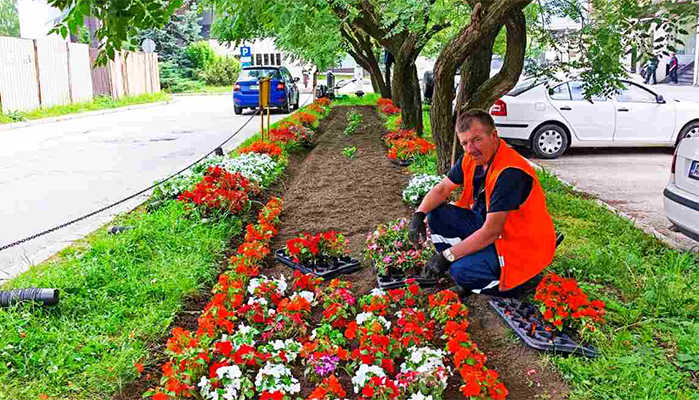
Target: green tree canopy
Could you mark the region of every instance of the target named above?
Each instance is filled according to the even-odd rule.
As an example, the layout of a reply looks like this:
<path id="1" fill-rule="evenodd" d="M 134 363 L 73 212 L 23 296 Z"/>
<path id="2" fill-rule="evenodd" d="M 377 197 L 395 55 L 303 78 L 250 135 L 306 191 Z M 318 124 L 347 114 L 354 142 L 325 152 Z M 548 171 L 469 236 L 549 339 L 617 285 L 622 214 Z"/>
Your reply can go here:
<path id="1" fill-rule="evenodd" d="M 0 0 L 0 36 L 20 37 L 18 10 L 17 12 L 16 0 Z"/>

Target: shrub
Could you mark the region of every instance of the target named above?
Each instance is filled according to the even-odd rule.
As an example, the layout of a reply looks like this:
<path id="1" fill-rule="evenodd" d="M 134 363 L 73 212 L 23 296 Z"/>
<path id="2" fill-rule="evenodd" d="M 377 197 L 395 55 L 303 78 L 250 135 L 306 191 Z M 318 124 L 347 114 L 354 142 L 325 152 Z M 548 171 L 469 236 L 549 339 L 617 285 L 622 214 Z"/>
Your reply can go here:
<path id="1" fill-rule="evenodd" d="M 232 57 L 217 57 L 214 61 L 205 68 L 203 72 L 200 72 L 200 76 L 208 85 L 222 86 L 233 85 L 238 77 L 241 69 L 241 65 L 239 61 Z"/>
<path id="2" fill-rule="evenodd" d="M 212 47 L 206 41 L 200 41 L 187 45 L 185 52 L 186 56 L 192 63 L 194 68 L 200 70 L 204 70 L 215 61 L 217 57 Z"/>
<path id="3" fill-rule="evenodd" d="M 159 64 L 161 88 L 171 93 L 192 92 L 201 91 L 205 88 L 203 82 L 194 81 L 188 78 L 187 68 L 182 68 L 176 64 L 171 62 L 163 62 Z"/>

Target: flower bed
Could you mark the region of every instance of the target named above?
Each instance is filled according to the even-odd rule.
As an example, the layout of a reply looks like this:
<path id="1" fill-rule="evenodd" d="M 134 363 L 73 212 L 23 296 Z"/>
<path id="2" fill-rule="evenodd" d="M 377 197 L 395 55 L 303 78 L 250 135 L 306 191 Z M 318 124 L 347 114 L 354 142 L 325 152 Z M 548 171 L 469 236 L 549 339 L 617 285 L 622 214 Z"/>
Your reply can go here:
<path id="1" fill-rule="evenodd" d="M 366 241 L 366 257 L 372 261 L 375 269 L 379 286 L 383 288 L 394 288 L 404 286 L 408 280 L 415 280 L 423 286 L 436 285 L 436 280 L 423 278 L 422 270 L 434 253 L 434 249 L 429 239 L 422 243 L 422 247 L 417 249 L 413 248 L 408 238 L 408 220 L 403 218 L 384 225 L 379 225 L 376 230 L 368 235 Z"/>
<path id="2" fill-rule="evenodd" d="M 436 146 L 425 139 L 419 138 L 413 139 L 400 139 L 391 141 L 391 146 L 388 150 L 387 157 L 394 162 L 411 162 L 414 157 L 418 155 L 426 155 L 431 151 L 435 150 Z"/>
<path id="3" fill-rule="evenodd" d="M 327 279 L 335 277 L 341 274 L 346 274 L 356 271 L 360 268 L 359 260 L 354 260 L 347 256 L 347 241 L 343 235 L 333 231 L 317 233 L 315 235 L 304 233 L 293 239 L 287 241 L 285 248 L 278 250 L 275 254 L 277 260 L 291 268 Z"/>
<path id="4" fill-rule="evenodd" d="M 386 115 L 392 115 L 397 114 L 401 112 L 401 109 L 394 105 L 390 98 L 388 99 L 380 98 L 377 103 L 378 111 Z"/>
<path id="5" fill-rule="evenodd" d="M 385 291 L 377 289 L 359 299 L 352 295 L 352 283 L 334 279 L 327 285 L 320 285 L 321 280 L 297 271 L 292 281 L 268 278 L 259 274 L 255 260 L 243 261 L 219 279 L 214 300 L 207 306 L 196 333 L 177 329 L 168 343 L 169 361 L 163 365 L 162 386 L 145 393 L 157 400 L 164 400 L 176 397 L 199 397 L 206 399 L 297 399 L 302 386 L 315 386 L 307 400 L 340 398 L 373 399 L 397 398 L 402 399 L 441 399 L 450 376 L 457 375 L 461 378 L 460 392 L 468 398 L 505 399 L 507 391 L 495 372 L 484 366 L 486 359 L 467 335 L 467 309 L 453 292 L 443 291 L 430 296 L 426 305 L 418 286 L 412 283 L 408 288 Z M 445 342 L 445 351 L 433 346 L 438 337 Z M 315 308 L 323 311 L 316 319 L 311 317 Z"/>

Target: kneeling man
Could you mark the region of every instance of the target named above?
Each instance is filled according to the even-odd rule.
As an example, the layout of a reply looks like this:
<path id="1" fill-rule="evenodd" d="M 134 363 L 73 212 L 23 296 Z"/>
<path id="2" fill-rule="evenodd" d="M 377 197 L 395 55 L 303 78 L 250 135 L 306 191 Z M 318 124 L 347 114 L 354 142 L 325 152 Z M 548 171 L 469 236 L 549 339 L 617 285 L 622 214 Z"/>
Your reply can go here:
<path id="1" fill-rule="evenodd" d="M 556 244 L 556 233 L 546 205 L 545 196 L 534 170 L 526 160 L 499 138 L 493 118 L 484 110 L 474 109 L 463 113 L 457 118 L 456 133 L 465 153 L 452 168 L 446 177 L 428 193 L 412 217 L 409 229 L 410 240 L 415 244 L 426 238 L 425 216 L 430 228 L 432 240 L 438 253 L 427 264 L 428 273 L 439 276 L 449 270 L 457 291 L 462 297 L 472 292 L 505 296 L 515 295 L 521 285 L 537 275 L 553 260 Z M 462 186 L 461 198 L 455 205 L 445 203 L 451 193 Z"/>

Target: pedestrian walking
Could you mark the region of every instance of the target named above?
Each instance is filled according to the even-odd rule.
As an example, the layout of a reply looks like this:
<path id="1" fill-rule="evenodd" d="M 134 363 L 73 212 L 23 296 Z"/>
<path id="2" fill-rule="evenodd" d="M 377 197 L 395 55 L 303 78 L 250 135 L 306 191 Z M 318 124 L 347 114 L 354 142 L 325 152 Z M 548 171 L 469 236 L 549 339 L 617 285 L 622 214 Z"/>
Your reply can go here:
<path id="1" fill-rule="evenodd" d="M 669 66 L 669 81 L 672 83 L 678 84 L 678 60 L 676 56 L 676 53 L 671 53 L 672 56 L 668 64 Z"/>
<path id="2" fill-rule="evenodd" d="M 647 66 L 645 78 L 644 83 L 649 84 L 651 78 L 652 76 L 653 83 L 651 84 L 655 85 L 657 83 L 656 74 L 657 69 L 659 62 L 657 56 L 653 55 L 649 60 Z"/>

